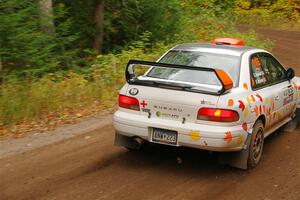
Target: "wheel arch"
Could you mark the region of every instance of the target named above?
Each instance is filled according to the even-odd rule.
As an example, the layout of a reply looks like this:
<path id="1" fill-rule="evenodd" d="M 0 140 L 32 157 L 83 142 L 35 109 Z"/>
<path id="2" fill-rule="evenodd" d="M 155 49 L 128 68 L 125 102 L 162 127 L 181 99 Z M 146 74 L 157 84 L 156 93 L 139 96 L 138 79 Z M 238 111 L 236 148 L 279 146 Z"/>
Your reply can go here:
<path id="1" fill-rule="evenodd" d="M 257 121 L 261 120 L 263 124 L 264 128 L 266 128 L 266 117 L 263 113 L 262 115 L 260 115 L 257 119 L 254 124 L 256 124 Z"/>

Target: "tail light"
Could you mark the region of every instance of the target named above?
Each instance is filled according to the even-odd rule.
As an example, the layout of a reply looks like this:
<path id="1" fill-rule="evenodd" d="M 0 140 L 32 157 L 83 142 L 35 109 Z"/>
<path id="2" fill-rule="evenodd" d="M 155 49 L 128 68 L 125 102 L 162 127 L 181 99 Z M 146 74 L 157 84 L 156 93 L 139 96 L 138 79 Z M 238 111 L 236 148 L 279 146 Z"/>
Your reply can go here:
<path id="1" fill-rule="evenodd" d="M 198 114 L 197 119 L 200 120 L 210 121 L 221 122 L 235 122 L 239 120 L 239 115 L 236 111 L 224 109 L 208 108 L 200 108 L 198 112 Z"/>
<path id="2" fill-rule="evenodd" d="M 119 95 L 118 99 L 119 103 L 119 106 L 123 108 L 139 111 L 140 109 L 139 105 L 139 101 L 135 98 L 123 95 Z"/>

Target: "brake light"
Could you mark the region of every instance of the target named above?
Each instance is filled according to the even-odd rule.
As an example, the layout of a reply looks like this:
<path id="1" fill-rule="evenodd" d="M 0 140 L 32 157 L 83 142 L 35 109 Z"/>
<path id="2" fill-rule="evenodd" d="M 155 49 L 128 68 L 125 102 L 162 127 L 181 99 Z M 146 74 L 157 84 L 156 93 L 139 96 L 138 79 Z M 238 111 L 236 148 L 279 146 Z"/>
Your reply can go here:
<path id="1" fill-rule="evenodd" d="M 200 120 L 210 121 L 221 122 L 234 122 L 239 120 L 239 115 L 236 111 L 224 109 L 208 108 L 200 108 L 198 112 L 198 114 L 197 119 Z"/>
<path id="2" fill-rule="evenodd" d="M 135 110 L 139 111 L 140 109 L 139 105 L 139 101 L 135 98 L 123 95 L 119 95 L 118 102 L 119 100 L 119 106 L 123 108 L 134 110 Z"/>

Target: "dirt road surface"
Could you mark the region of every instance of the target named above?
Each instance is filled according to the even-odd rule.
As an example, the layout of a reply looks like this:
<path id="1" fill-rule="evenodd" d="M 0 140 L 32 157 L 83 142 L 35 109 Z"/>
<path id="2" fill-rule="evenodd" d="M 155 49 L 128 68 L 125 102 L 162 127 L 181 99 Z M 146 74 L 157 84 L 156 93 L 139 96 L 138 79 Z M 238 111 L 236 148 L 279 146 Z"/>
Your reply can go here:
<path id="1" fill-rule="evenodd" d="M 217 164 L 216 156 L 205 152 L 189 149 L 179 149 L 162 146 L 151 145 L 140 152 L 129 152 L 122 148 L 113 146 L 113 139 L 114 133 L 111 118 L 101 128 L 54 143 L 21 153 L 20 152 L 0 158 L 0 200 L 28 199 L 32 200 L 69 199 L 75 200 L 112 199 L 190 199 L 253 200 L 270 200 L 277 199 L 300 200 L 300 128 L 291 133 L 278 132 L 266 139 L 263 159 L 259 166 L 253 170 L 244 171 Z M 300 76 L 300 32 L 277 31 L 265 29 L 259 29 L 259 33 L 270 38 L 275 41 L 274 54 L 287 66 L 293 66 L 297 71 Z M 177 157 L 182 158 L 182 163 L 177 163 Z"/>

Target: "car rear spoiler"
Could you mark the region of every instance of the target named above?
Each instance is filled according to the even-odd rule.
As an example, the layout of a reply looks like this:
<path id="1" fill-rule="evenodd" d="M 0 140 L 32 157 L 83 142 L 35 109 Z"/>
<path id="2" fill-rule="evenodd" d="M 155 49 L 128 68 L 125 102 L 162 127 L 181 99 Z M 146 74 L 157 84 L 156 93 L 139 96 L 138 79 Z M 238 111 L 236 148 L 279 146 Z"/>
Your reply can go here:
<path id="1" fill-rule="evenodd" d="M 233 88 L 233 82 L 229 75 L 226 72 L 222 71 L 224 70 L 201 67 L 190 66 L 180 65 L 161 63 L 144 61 L 134 60 L 130 60 L 127 65 L 125 73 L 126 79 L 129 85 L 130 84 L 139 85 L 150 86 L 154 86 L 154 84 L 149 84 L 149 82 L 144 80 L 140 80 L 135 76 L 134 67 L 136 65 L 143 65 L 151 67 L 155 66 L 163 68 L 185 69 L 190 70 L 192 70 L 214 72 L 222 85 L 222 89 L 215 93 L 207 91 L 193 90 L 191 91 L 198 92 L 202 93 L 200 92 L 208 93 L 216 95 L 221 95 L 225 93 L 227 91 Z"/>

